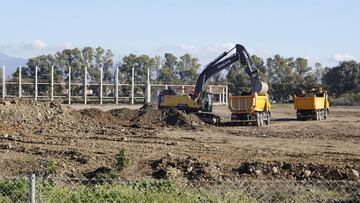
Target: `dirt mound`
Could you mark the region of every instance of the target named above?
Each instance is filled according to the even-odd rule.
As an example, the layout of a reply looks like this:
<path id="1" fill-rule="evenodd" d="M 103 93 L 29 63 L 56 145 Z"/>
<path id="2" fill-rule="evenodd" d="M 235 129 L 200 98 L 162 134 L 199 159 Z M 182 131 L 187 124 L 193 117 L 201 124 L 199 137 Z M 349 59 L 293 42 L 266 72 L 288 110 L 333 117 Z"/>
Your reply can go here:
<path id="1" fill-rule="evenodd" d="M 114 109 L 107 111 L 111 114 L 118 119 L 124 121 L 130 121 L 136 118 L 138 113 L 137 110 L 127 109 L 129 108 L 121 108 L 117 109 Z"/>
<path id="2" fill-rule="evenodd" d="M 153 126 L 161 127 L 162 126 L 171 126 L 187 128 L 196 128 L 205 124 L 194 114 L 187 114 L 183 112 L 176 109 L 167 109 L 161 110 L 157 109 L 157 107 L 153 105 L 146 104 L 139 109 L 133 110 L 125 108 L 110 110 L 109 113 L 118 119 L 122 121 L 127 122 L 131 124 L 135 124 L 140 127 Z"/>
<path id="3" fill-rule="evenodd" d="M 37 102 L 33 100 L 29 99 L 15 99 L 11 100 L 0 100 L 0 118 L 2 123 L 9 124 L 32 123 L 36 123 L 46 121 L 50 121 L 58 119 L 62 119 L 64 112 L 69 110 L 68 109 L 64 110 L 59 102 Z M 68 115 L 71 116 L 71 114 Z"/>
<path id="4" fill-rule="evenodd" d="M 271 162 L 267 163 L 257 162 L 245 162 L 240 164 L 240 167 L 234 170 L 243 177 L 252 177 L 269 179 L 274 178 L 298 180 L 303 180 L 307 179 L 314 180 L 346 180 L 351 179 L 351 167 L 343 167 L 327 165 L 323 165 L 310 163 L 311 164 L 297 163 Z"/>
<path id="5" fill-rule="evenodd" d="M 77 111 L 84 117 L 82 118 L 90 122 L 101 124 L 117 124 L 122 120 L 120 120 L 115 117 L 109 112 L 105 112 L 101 110 L 94 108 L 90 108 L 88 109 L 84 109 Z"/>
<path id="6" fill-rule="evenodd" d="M 171 109 L 169 109 L 163 110 L 163 120 L 164 120 L 166 124 L 173 126 L 189 128 L 195 128 L 201 126 L 205 125 L 204 124 L 195 114 L 187 114 L 183 112 L 173 108 Z"/>
<path id="7" fill-rule="evenodd" d="M 219 168 L 219 167 L 215 165 L 208 162 L 203 162 L 195 158 L 189 157 L 191 156 L 185 157 L 175 157 L 169 154 L 164 157 L 158 161 L 154 162 L 152 167 L 154 171 L 152 176 L 159 179 L 180 178 L 185 178 L 190 181 L 214 182 L 222 178 L 222 173 Z"/>

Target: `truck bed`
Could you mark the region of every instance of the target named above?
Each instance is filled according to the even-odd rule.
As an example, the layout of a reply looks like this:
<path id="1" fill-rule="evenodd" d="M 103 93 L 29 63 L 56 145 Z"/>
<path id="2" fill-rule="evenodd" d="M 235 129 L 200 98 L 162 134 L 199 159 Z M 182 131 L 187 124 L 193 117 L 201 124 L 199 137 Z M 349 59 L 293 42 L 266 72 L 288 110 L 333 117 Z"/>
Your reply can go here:
<path id="1" fill-rule="evenodd" d="M 261 112 L 265 110 L 268 97 L 266 96 L 259 96 L 255 94 L 254 95 L 238 96 L 230 96 L 229 99 L 229 109 L 230 109 L 232 113 L 252 113 L 256 111 Z"/>
<path id="2" fill-rule="evenodd" d="M 294 106 L 295 109 L 298 110 L 313 110 L 324 109 L 325 99 L 325 97 L 318 97 L 315 96 L 311 97 L 295 97 Z"/>

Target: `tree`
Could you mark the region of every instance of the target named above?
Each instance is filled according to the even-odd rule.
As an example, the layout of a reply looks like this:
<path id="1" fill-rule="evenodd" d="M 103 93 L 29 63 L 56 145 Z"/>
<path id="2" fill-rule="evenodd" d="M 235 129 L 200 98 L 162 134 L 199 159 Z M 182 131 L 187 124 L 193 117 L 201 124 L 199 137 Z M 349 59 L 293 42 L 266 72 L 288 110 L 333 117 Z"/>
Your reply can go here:
<path id="1" fill-rule="evenodd" d="M 356 93 L 360 92 L 360 66 L 357 62 L 352 60 L 353 61 L 346 61 L 339 63 L 339 65 L 335 67 L 331 68 L 326 68 L 326 72 L 323 79 L 324 84 L 328 90 L 329 90 L 333 93 L 337 94 L 350 93 Z"/>
<path id="2" fill-rule="evenodd" d="M 244 71 L 244 69 L 239 62 L 236 62 L 229 67 L 229 69 L 228 73 L 226 77 L 229 84 L 229 89 L 230 93 L 232 93 L 238 95 L 242 92 L 245 91 L 249 91 L 251 88 L 251 82 L 250 78 Z"/>
<path id="3" fill-rule="evenodd" d="M 125 56 L 123 58 L 123 62 L 120 68 L 120 81 L 123 83 L 131 83 L 132 74 L 132 70 L 134 67 L 134 77 L 135 83 L 145 83 L 147 78 L 147 71 L 148 67 L 151 70 L 155 65 L 155 60 L 147 55 L 140 55 L 138 56 L 134 54 L 129 54 L 131 55 Z M 143 92 L 145 91 L 145 87 L 136 87 L 135 91 L 138 92 Z M 122 87 L 121 91 L 126 95 L 125 91 L 126 92 L 128 92 L 130 88 L 128 87 Z"/>
<path id="4" fill-rule="evenodd" d="M 180 57 L 180 59 L 177 64 L 176 69 L 176 71 L 178 75 L 181 82 L 186 84 L 187 83 L 194 83 L 194 81 L 196 81 L 198 75 L 197 72 L 200 66 L 200 65 L 197 58 L 192 57 L 189 53 L 186 54 Z"/>
<path id="5" fill-rule="evenodd" d="M 325 69 L 322 67 L 321 63 L 315 63 L 315 68 L 314 73 L 316 77 L 317 84 L 322 85 L 322 79 L 325 73 Z"/>
<path id="6" fill-rule="evenodd" d="M 178 61 L 177 62 L 177 57 L 170 53 L 165 53 L 164 58 L 163 65 L 160 71 L 159 72 L 159 78 L 158 76 L 159 81 L 166 84 L 175 83 L 179 80 L 178 79 L 176 75 L 176 68 Z"/>

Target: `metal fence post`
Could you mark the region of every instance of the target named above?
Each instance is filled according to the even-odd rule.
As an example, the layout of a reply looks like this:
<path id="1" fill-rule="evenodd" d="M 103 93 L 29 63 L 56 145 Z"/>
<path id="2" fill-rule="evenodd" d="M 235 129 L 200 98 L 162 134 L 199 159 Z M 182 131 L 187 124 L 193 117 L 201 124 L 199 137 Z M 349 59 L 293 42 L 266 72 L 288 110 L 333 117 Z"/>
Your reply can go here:
<path id="1" fill-rule="evenodd" d="M 6 81 L 5 83 L 6 79 L 5 66 L 6 65 L 3 65 L 2 70 L 2 75 L 3 73 L 2 77 L 3 81 L 2 82 L 2 98 L 5 99 L 6 95 Z"/>
<path id="2" fill-rule="evenodd" d="M 103 67 L 101 67 L 100 72 L 100 94 L 99 92 L 100 96 L 99 94 L 100 98 L 100 105 L 104 104 L 103 103 Z"/>
<path id="3" fill-rule="evenodd" d="M 21 77 L 22 77 L 21 70 L 21 66 L 19 66 L 19 73 L 18 78 L 19 76 L 18 81 L 19 88 L 18 86 L 19 95 L 19 98 L 23 97 L 22 96 L 22 87 L 21 82 L 22 84 Z"/>
<path id="4" fill-rule="evenodd" d="M 115 73 L 116 71 L 115 78 L 116 76 L 115 81 L 115 95 L 114 93 L 115 97 L 115 103 L 118 104 L 118 98 L 119 94 L 118 96 L 119 77 L 118 72 L 119 72 L 119 68 L 117 65 L 116 68 Z"/>
<path id="5" fill-rule="evenodd" d="M 38 66 L 35 66 L 35 101 L 39 100 L 38 99 Z"/>
<path id="6" fill-rule="evenodd" d="M 68 104 L 71 104 L 71 66 L 69 66 L 69 70 L 67 71 L 69 71 L 68 76 Z"/>
<path id="7" fill-rule="evenodd" d="M 134 67 L 132 67 L 132 79 L 131 83 L 132 81 L 131 86 L 131 105 L 135 104 L 134 103 Z"/>
<path id="8" fill-rule="evenodd" d="M 52 66 L 51 69 L 51 101 L 55 100 L 54 99 L 54 66 Z"/>
<path id="9" fill-rule="evenodd" d="M 30 195 L 29 193 L 30 198 L 28 199 L 30 199 L 30 203 L 35 203 L 35 195 L 36 191 L 35 182 L 35 174 L 31 174 L 30 179 Z"/>
<path id="10" fill-rule="evenodd" d="M 147 103 L 150 103 L 151 101 L 151 91 L 150 76 L 150 70 L 151 69 L 147 68 Z"/>
<path id="11" fill-rule="evenodd" d="M 84 104 L 87 104 L 87 66 L 85 66 L 84 69 Z"/>

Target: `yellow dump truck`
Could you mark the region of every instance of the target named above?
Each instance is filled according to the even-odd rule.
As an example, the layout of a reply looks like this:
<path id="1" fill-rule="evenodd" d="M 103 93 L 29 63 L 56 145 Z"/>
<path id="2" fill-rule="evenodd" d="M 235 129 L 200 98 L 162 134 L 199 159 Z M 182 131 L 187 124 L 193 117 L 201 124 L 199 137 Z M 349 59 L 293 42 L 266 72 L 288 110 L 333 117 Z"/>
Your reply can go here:
<path id="1" fill-rule="evenodd" d="M 328 117 L 329 113 L 329 103 L 328 96 L 326 92 L 315 94 L 300 96 L 295 96 L 294 99 L 294 107 L 296 111 L 297 109 L 296 115 L 298 120 L 305 120 L 309 119 L 318 120 L 326 119 Z"/>
<path id="2" fill-rule="evenodd" d="M 271 121 L 271 106 L 268 94 L 262 96 L 255 93 L 248 95 L 235 96 L 229 95 L 229 108 L 231 112 L 231 122 L 239 122 L 240 125 L 245 125 L 252 124 L 258 126 L 265 125 L 263 124 L 269 125 Z"/>

